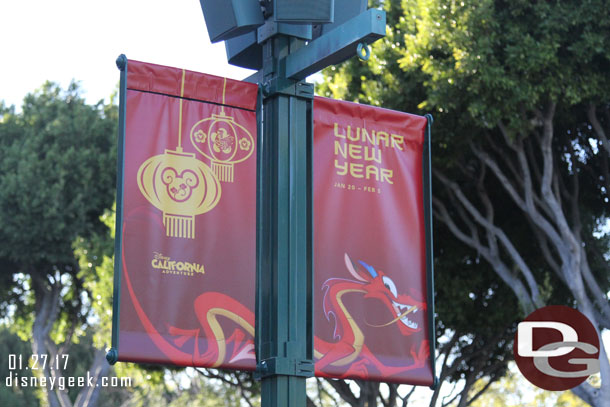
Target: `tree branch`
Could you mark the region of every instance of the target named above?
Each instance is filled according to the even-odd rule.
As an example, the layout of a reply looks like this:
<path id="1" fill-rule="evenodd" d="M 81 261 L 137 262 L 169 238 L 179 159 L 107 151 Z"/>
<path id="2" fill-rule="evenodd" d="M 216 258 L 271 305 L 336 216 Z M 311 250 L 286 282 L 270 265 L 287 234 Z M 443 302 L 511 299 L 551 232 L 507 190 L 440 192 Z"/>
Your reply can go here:
<path id="1" fill-rule="evenodd" d="M 581 270 L 587 287 L 590 291 L 594 304 L 598 306 L 601 311 L 599 317 L 601 318 L 597 322 L 605 328 L 610 330 L 610 305 L 607 294 L 601 289 L 590 269 L 584 247 L 581 248 L 582 252 Z"/>
<path id="2" fill-rule="evenodd" d="M 500 241 L 525 278 L 529 288 L 529 292 L 526 298 L 519 298 L 525 300 L 524 306 L 528 309 L 532 310 L 542 305 L 537 284 L 531 271 L 521 256 L 508 237 L 503 231 L 493 224 L 493 211 L 490 200 L 483 188 L 479 188 L 480 198 L 487 209 L 488 214 L 486 218 L 479 212 L 465 195 L 457 184 L 448 180 L 448 178 L 436 170 L 435 175 L 457 198 L 462 206 L 466 209 L 473 219 L 487 231 L 489 248 L 494 258 L 490 263 L 495 265 L 501 263 L 500 257 L 496 243 L 496 238 Z M 509 272 L 506 276 L 510 281 L 505 280 L 509 285 L 518 284 L 522 284 L 519 280 L 511 277 Z M 520 292 L 528 292 L 524 288 L 516 287 Z"/>
<path id="3" fill-rule="evenodd" d="M 99 398 L 102 387 L 102 378 L 107 376 L 110 369 L 110 367 L 105 357 L 106 353 L 102 348 L 95 351 L 94 360 L 89 370 L 90 373 L 94 380 L 95 385 L 91 387 L 84 387 L 78 394 L 73 407 L 89 407 L 96 406 Z"/>
<path id="4" fill-rule="evenodd" d="M 35 306 L 36 313 L 32 329 L 32 352 L 39 355 L 46 354 L 53 358 L 56 354 L 57 350 L 49 339 L 49 333 L 57 317 L 57 312 L 59 305 L 59 295 L 60 289 L 59 284 L 55 284 L 47 286 L 47 282 L 42 279 L 33 277 L 33 286 L 36 303 Z M 45 387 L 43 389 L 50 407 L 71 407 L 71 403 L 68 396 L 66 388 L 62 391 L 57 387 L 54 392 Z M 48 380 L 54 377 L 62 376 L 58 370 L 51 371 L 47 366 L 40 372 Z"/>
<path id="5" fill-rule="evenodd" d="M 353 406 L 357 404 L 359 400 L 358 399 L 351 390 L 349 386 L 345 381 L 341 380 L 334 380 L 330 379 L 326 381 L 334 388 L 334 390 L 339 394 L 341 398 L 351 405 Z"/>
<path id="6" fill-rule="evenodd" d="M 585 381 L 580 385 L 572 389 L 571 388 L 571 392 L 591 406 L 595 406 L 596 404 L 595 402 L 597 398 L 597 391 Z"/>
<path id="7" fill-rule="evenodd" d="M 411 390 L 403 397 L 399 396 L 402 402 L 402 407 L 407 407 L 408 401 L 409 399 L 415 391 L 416 390 L 416 386 L 412 386 Z"/>
<path id="8" fill-rule="evenodd" d="M 596 113 L 596 107 L 594 103 L 590 103 L 587 111 L 587 115 L 588 119 L 592 126 L 598 138 L 601 142 L 603 147 L 606 151 L 609 156 L 610 154 L 610 144 L 606 135 L 605 131 L 600 123 Z"/>
<path id="9" fill-rule="evenodd" d="M 502 375 L 496 374 L 498 370 L 499 370 L 501 366 L 497 365 L 498 366 L 495 366 L 490 370 L 489 375 L 490 376 L 489 380 L 483 388 L 476 393 L 473 397 L 468 400 L 466 405 L 469 406 L 485 393 L 491 385 L 499 379 Z"/>
<path id="10" fill-rule="evenodd" d="M 323 381 L 318 378 L 316 378 L 316 379 L 320 385 L 321 390 L 322 388 L 323 393 L 327 395 L 331 399 L 334 404 L 335 407 L 340 407 L 339 404 L 339 400 L 336 399 L 335 395 L 330 393 L 324 386 L 324 382 L 328 382 L 331 379 L 325 379 L 323 383 Z M 319 406 L 322 407 L 322 406 L 323 405 Z"/>
<path id="11" fill-rule="evenodd" d="M 517 206 L 529 216 L 536 226 L 537 226 L 547 235 L 549 239 L 557 249 L 558 254 L 562 257 L 562 262 L 565 263 L 569 261 L 564 252 L 565 245 L 560 235 L 551 223 L 542 215 L 536 209 L 533 197 L 524 200 L 515 189 L 501 169 L 498 166 L 488 155 L 481 151 L 477 151 L 477 153 L 488 167 L 489 167 Z M 526 196 L 533 196 L 532 191 L 527 191 Z"/>

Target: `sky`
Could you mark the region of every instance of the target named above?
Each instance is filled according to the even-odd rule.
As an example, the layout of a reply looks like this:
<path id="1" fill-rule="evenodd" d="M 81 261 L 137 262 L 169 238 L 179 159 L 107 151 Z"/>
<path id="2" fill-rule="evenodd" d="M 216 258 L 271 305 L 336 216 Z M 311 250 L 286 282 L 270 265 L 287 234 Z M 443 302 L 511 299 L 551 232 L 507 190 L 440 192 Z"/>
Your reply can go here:
<path id="1" fill-rule="evenodd" d="M 94 103 L 102 99 L 107 100 L 118 84 L 120 74 L 114 62 L 121 53 L 131 59 L 171 66 L 242 80 L 253 72 L 227 64 L 224 43 L 210 44 L 199 0 L 109 0 L 103 1 L 81 0 L 21 0 L 13 1 L 3 0 L 0 4 L 0 37 L 2 41 L 2 55 L 0 59 L 0 100 L 4 100 L 5 104 L 20 106 L 24 96 L 38 88 L 47 80 L 58 82 L 64 89 L 73 80 L 79 81 L 87 102 Z"/>

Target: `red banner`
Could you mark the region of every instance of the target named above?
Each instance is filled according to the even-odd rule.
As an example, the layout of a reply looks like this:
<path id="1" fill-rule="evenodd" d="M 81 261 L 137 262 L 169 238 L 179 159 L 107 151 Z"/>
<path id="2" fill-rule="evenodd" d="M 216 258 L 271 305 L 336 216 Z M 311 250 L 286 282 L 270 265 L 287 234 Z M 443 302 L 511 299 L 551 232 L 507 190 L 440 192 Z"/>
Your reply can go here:
<path id="1" fill-rule="evenodd" d="M 316 375 L 335 378 L 350 378 L 427 385 L 432 385 L 434 380 L 430 356 L 430 336 L 426 263 L 426 225 L 424 219 L 424 148 L 427 118 L 353 103 L 316 97 L 314 104 L 314 211 L 315 339 Z"/>
<path id="2" fill-rule="evenodd" d="M 118 360 L 138 362 L 214 367 L 227 367 L 251 370 L 255 368 L 254 343 L 256 167 L 256 114 L 257 86 L 185 70 L 128 61 L 123 115 L 125 124 L 122 159 L 122 204 L 119 211 L 120 264 L 120 307 L 115 307 L 115 345 L 118 349 Z"/>
<path id="3" fill-rule="evenodd" d="M 256 85 L 130 60 L 122 80 L 122 115 L 124 125 L 117 221 L 118 241 L 113 346 L 118 349 L 118 360 L 254 370 L 255 366 L 254 335 L 256 216 Z M 427 222 L 424 212 L 424 150 L 427 121 L 424 117 L 317 97 L 314 102 L 315 346 L 315 371 L 318 376 L 432 385 L 434 376 L 430 353 L 431 333 L 427 268 Z"/>

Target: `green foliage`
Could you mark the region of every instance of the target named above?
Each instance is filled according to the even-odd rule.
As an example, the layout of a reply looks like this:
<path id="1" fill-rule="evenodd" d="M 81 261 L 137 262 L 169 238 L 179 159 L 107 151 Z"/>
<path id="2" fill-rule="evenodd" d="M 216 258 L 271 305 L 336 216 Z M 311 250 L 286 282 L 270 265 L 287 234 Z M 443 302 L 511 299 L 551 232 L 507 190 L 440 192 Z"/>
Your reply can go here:
<path id="1" fill-rule="evenodd" d="M 99 215 L 112 204 L 114 193 L 116 146 L 115 148 L 116 107 L 103 105 L 89 106 L 79 95 L 78 87 L 73 83 L 65 92 L 52 83 L 47 83 L 38 91 L 25 97 L 21 114 L 4 112 L 0 126 L 0 222 L 0 240 L 4 243 L 0 248 L 0 258 L 12 265 L 12 272 L 30 273 L 44 268 L 45 273 L 52 273 L 54 269 L 73 271 L 69 268 L 75 264 L 71 245 L 78 235 L 89 235 L 96 230 L 100 230 Z"/>
<path id="2" fill-rule="evenodd" d="M 38 330 L 42 333 L 42 325 L 51 322 L 52 329 L 40 344 L 48 340 L 68 346 L 72 342 L 77 344 L 69 352 L 81 352 L 75 359 L 75 374 L 87 371 L 92 360 L 91 336 L 87 336 L 88 297 L 82 278 L 77 276 L 78 264 L 72 246 L 80 235 L 93 240 L 107 231 L 99 219 L 104 210 L 112 205 L 115 190 L 117 109 L 115 105 L 87 105 L 81 96 L 78 86 L 73 82 L 66 91 L 47 81 L 39 90 L 25 96 L 21 112 L 0 104 L 0 242 L 0 309 L 12 332 L 16 333 L 25 341 L 31 340 L 36 316 L 46 312 L 44 319 L 39 320 Z M 49 349 L 38 347 L 38 353 L 52 354 Z M 74 400 L 78 389 L 71 389 L 70 397 Z M 53 289 L 60 292 L 59 299 L 52 296 Z M 59 310 L 57 314 L 50 312 L 56 304 Z M 42 399 L 46 395 L 39 389 L 37 394 Z M 31 347 L 24 355 L 32 354 Z"/>
<path id="3" fill-rule="evenodd" d="M 508 120 L 514 129 L 527 127 L 528 117 L 523 114 L 533 110 L 550 98 L 564 100 L 569 104 L 599 98 L 610 85 L 608 74 L 610 51 L 602 45 L 607 40 L 610 27 L 607 2 L 603 0 L 578 1 L 570 0 L 549 2 L 541 1 L 510 1 L 490 0 L 461 2 L 445 0 L 430 1 L 402 0 L 404 17 L 396 28 L 405 33 L 405 47 L 399 63 L 404 70 L 419 69 L 427 76 L 426 85 L 429 91 L 425 106 L 446 110 L 467 110 L 474 119 L 492 128 L 500 120 Z"/>
<path id="4" fill-rule="evenodd" d="M 0 239 L 3 243 L 0 247 L 0 308 L 6 316 L 12 314 L 14 330 L 20 332 L 23 338 L 29 337 L 34 316 L 34 288 L 52 278 L 63 285 L 61 304 L 62 309 L 53 334 L 54 341 L 63 342 L 65 334 L 78 318 L 82 323 L 86 313 L 82 309 L 83 290 L 82 283 L 75 275 L 78 270 L 72 247 L 77 236 L 92 236 L 105 230 L 98 218 L 105 208 L 111 207 L 114 197 L 117 106 L 100 104 L 90 106 L 85 103 L 76 84 L 72 84 L 64 92 L 55 84 L 47 82 L 38 90 L 25 97 L 21 113 L 2 107 L 0 113 Z"/>
<path id="5" fill-rule="evenodd" d="M 80 271 L 78 276 L 83 282 L 83 286 L 90 294 L 90 305 L 96 320 L 96 332 L 94 338 L 94 343 L 97 348 L 108 348 L 112 327 L 113 291 L 114 271 L 113 242 L 115 226 L 115 212 L 114 207 L 110 210 L 106 210 L 100 218 L 101 222 L 109 229 L 109 233 L 95 235 L 87 239 L 80 236 L 74 244 L 75 255 L 78 259 Z"/>
<path id="6" fill-rule="evenodd" d="M 510 121 L 515 128 L 527 127 L 529 118 L 523 114 L 551 98 L 560 98 L 573 105 L 582 101 L 604 99 L 610 86 L 610 48 L 602 46 L 610 36 L 610 11 L 606 0 L 520 1 L 484 0 L 478 1 L 431 0 L 383 1 L 388 17 L 387 36 L 373 45 L 373 55 L 365 65 L 358 61 L 351 61 L 338 69 L 334 67 L 325 70 L 328 79 L 318 90 L 323 95 L 414 112 L 427 112 L 432 109 L 443 114 L 458 108 L 461 113 L 466 112 L 483 128 L 493 126 L 501 119 Z"/>

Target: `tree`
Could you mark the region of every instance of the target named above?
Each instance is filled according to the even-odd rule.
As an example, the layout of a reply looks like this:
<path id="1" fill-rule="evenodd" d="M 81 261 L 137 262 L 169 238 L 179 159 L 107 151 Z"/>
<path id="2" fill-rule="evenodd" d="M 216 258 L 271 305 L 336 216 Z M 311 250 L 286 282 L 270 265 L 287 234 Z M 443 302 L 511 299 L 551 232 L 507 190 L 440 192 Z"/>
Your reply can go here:
<path id="1" fill-rule="evenodd" d="M 579 308 L 599 329 L 610 328 L 609 284 L 608 239 L 599 229 L 608 217 L 610 133 L 610 51 L 605 45 L 610 38 L 609 2 L 603 0 L 513 1 L 388 0 L 381 3 L 388 12 L 388 36 L 374 45 L 367 70 L 350 62 L 330 76 L 326 94 L 412 112 L 434 111 L 434 215 L 453 236 L 490 265 L 497 278 L 510 289 L 521 307 L 521 317 L 546 303 L 565 303 Z M 605 348 L 600 353 L 602 386 L 599 390 L 585 383 L 573 392 L 593 406 L 607 406 L 610 402 L 610 366 Z M 466 380 L 459 403 L 466 406 L 473 382 Z M 448 242 L 436 240 L 441 250 Z"/>
<path id="2" fill-rule="evenodd" d="M 3 106 L 0 110 L 0 242 L 0 265 L 2 269 L 0 285 L 0 307 L 24 336 L 31 337 L 32 354 L 44 354 L 51 358 L 67 352 L 73 338 L 81 335 L 90 307 L 90 298 L 86 293 L 72 246 L 78 236 L 89 236 L 105 231 L 99 219 L 104 209 L 113 205 L 115 185 L 117 108 L 113 104 L 89 106 L 80 96 L 78 86 L 72 83 L 65 92 L 53 83 L 47 83 L 39 90 L 26 96 L 20 114 Z M 58 389 L 54 392 L 46 391 L 46 401 L 51 407 L 73 405 L 67 392 Z M 103 349 L 98 349 L 94 355 L 90 373 L 99 378 L 108 372 Z M 74 405 L 96 405 L 99 390 L 85 387 L 74 401 Z M 47 368 L 41 374 L 48 378 L 62 376 L 62 371 L 51 371 Z"/>

